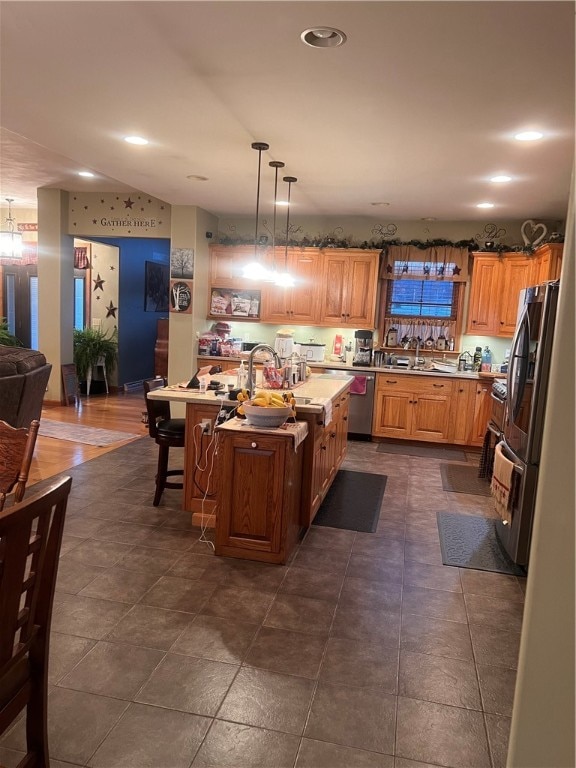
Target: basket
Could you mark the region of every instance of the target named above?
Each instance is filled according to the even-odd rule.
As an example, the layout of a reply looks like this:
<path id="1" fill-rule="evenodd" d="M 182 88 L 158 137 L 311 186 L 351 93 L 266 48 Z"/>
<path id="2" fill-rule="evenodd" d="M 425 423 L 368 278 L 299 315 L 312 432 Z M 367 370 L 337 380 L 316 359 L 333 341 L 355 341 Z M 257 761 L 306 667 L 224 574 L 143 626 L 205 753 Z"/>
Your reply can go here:
<path id="1" fill-rule="evenodd" d="M 251 405 L 250 402 L 245 402 L 243 408 L 247 422 L 252 426 L 266 428 L 276 428 L 282 426 L 293 412 L 291 406 L 281 407 L 266 407 Z"/>

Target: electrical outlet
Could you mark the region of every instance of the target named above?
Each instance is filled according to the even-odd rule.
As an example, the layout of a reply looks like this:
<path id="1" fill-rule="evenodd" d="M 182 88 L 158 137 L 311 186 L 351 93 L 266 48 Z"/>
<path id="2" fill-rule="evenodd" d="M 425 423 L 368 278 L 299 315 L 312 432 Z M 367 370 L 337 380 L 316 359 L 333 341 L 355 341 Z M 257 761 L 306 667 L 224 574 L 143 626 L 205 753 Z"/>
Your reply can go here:
<path id="1" fill-rule="evenodd" d="M 212 435 L 212 420 L 208 419 L 202 419 L 201 422 L 201 426 L 203 434 L 205 434 L 209 436 Z"/>

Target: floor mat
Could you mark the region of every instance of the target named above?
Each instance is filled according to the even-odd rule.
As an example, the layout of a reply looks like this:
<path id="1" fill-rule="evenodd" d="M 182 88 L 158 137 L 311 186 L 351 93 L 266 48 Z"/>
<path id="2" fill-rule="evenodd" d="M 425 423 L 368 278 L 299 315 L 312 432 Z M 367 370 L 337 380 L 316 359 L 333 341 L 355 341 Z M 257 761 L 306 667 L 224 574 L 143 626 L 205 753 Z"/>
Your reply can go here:
<path id="1" fill-rule="evenodd" d="M 44 419 L 41 419 L 39 431 L 40 436 L 104 447 L 121 441 L 132 440 L 143 436 L 140 434 L 128 433 L 78 425 L 65 422 L 61 422 Z"/>
<path id="2" fill-rule="evenodd" d="M 478 477 L 479 467 L 472 465 L 446 464 L 440 464 L 440 470 L 443 490 L 450 492 L 464 493 L 473 495 L 490 496 L 490 483 L 488 479 Z"/>
<path id="3" fill-rule="evenodd" d="M 475 516 L 452 513 L 438 512 L 437 520 L 443 564 L 446 565 L 523 576 L 526 572 L 520 567 L 513 563 L 502 547 L 498 539 L 496 529 L 496 520 Z"/>
<path id="4" fill-rule="evenodd" d="M 380 508 L 386 485 L 387 477 L 383 475 L 345 470 L 340 470 L 319 509 L 313 521 L 313 525 L 326 526 L 370 533 L 375 531 L 378 523 Z"/>
<path id="5" fill-rule="evenodd" d="M 382 442 L 378 444 L 377 452 L 415 456 L 427 458 L 445 459 L 455 461 L 467 461 L 465 453 L 461 450 L 432 446 L 422 446 L 405 444 Z"/>

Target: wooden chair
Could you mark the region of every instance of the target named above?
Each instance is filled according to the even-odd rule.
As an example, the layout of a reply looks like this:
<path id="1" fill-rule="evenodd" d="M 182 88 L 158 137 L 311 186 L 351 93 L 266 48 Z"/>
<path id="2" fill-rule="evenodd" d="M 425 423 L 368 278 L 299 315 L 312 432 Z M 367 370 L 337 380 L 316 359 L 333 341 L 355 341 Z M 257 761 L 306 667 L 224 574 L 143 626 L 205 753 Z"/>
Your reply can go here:
<path id="1" fill-rule="evenodd" d="M 171 418 L 169 401 L 152 400 L 148 399 L 148 393 L 156 389 L 166 386 L 166 379 L 158 377 L 143 381 L 146 405 L 148 416 L 148 425 L 149 435 L 155 440 L 159 447 L 159 452 L 156 479 L 156 488 L 153 505 L 158 506 L 165 488 L 176 489 L 183 489 L 183 482 L 176 482 L 168 481 L 167 478 L 173 476 L 183 476 L 183 469 L 168 469 L 169 457 L 169 449 L 173 447 L 184 447 L 185 441 L 185 419 L 180 418 L 176 419 Z"/>
<path id="2" fill-rule="evenodd" d="M 33 420 L 28 428 L 15 428 L 3 421 L 0 421 L 0 510 L 3 509 L 7 495 L 15 488 L 15 501 L 20 502 L 23 498 L 31 464 L 39 426 L 39 421 Z"/>
<path id="3" fill-rule="evenodd" d="M 47 733 L 47 688 L 50 627 L 55 586 L 67 501 L 72 481 L 70 477 L 62 477 L 47 489 L 1 512 L 0 519 L 0 736 L 8 729 L 22 710 L 26 708 L 26 754 L 17 768 L 50 768 Z"/>

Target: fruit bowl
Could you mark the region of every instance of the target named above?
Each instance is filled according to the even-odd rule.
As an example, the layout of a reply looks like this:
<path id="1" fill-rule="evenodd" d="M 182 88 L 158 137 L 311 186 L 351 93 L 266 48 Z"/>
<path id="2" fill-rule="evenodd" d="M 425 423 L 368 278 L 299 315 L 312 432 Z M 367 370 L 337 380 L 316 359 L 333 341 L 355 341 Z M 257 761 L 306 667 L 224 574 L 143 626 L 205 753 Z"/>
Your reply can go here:
<path id="1" fill-rule="evenodd" d="M 243 404 L 244 412 L 248 423 L 253 426 L 267 428 L 276 428 L 282 426 L 292 413 L 292 406 L 278 407 L 265 407 L 253 405 L 248 401 Z"/>

